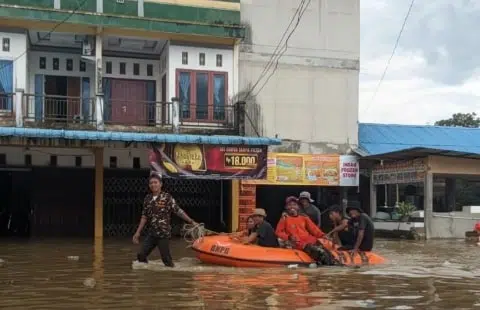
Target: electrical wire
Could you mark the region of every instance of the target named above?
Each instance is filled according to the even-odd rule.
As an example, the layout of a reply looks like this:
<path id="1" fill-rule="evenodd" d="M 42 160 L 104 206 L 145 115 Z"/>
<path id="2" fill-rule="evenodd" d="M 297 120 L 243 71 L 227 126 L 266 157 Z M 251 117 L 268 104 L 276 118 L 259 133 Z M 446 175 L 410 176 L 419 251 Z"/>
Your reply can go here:
<path id="1" fill-rule="evenodd" d="M 301 12 L 303 6 L 306 0 L 302 0 L 296 10 L 283 34 L 271 56 L 267 63 L 254 84 L 250 89 L 245 96 L 243 101 L 247 100 L 247 99 L 251 94 L 255 88 L 259 83 L 270 68 L 273 63 L 275 57 L 281 46 L 284 39 L 287 35 L 288 31 L 293 24 L 295 20 L 297 15 Z"/>
<path id="2" fill-rule="evenodd" d="M 372 105 L 374 101 L 382 83 L 385 77 L 391 62 L 395 54 L 405 27 L 406 25 L 412 9 L 415 2 L 415 0 L 411 0 L 409 7 L 404 19 L 403 23 L 396 39 L 395 45 L 389 58 L 386 65 L 382 75 L 377 85 L 373 95 L 370 101 L 364 111 L 364 113 L 366 113 Z"/>
<path id="3" fill-rule="evenodd" d="M 267 84 L 278 68 L 280 58 L 284 55 L 288 48 L 288 42 L 291 37 L 295 31 L 298 27 L 301 21 L 301 19 L 308 8 L 311 2 L 311 0 L 308 1 L 308 2 L 298 16 L 297 21 L 294 27 L 287 38 L 285 42 L 284 48 L 277 58 L 276 61 L 274 69 L 271 72 L 261 87 L 255 95 L 256 96 L 260 93 Z"/>
<path id="4" fill-rule="evenodd" d="M 275 57 L 277 57 L 280 50 L 283 49 L 283 53 L 277 58 L 274 72 L 278 66 L 279 59 L 288 48 L 288 41 L 297 27 L 303 15 L 311 1 L 309 0 L 308 4 L 304 7 L 306 0 L 302 0 L 296 10 L 283 34 L 271 56 L 269 60 L 261 73 L 254 84 L 245 95 L 243 101 L 246 101 L 253 92 L 262 79 L 267 73 L 270 69 L 274 62 Z M 245 114 L 248 121 L 253 130 L 258 137 L 260 137 L 259 131 L 251 119 L 250 115 L 249 115 L 246 110 Z M 293 29 L 287 34 L 290 28 L 293 24 L 296 19 L 297 21 Z M 284 39 L 286 38 L 284 46 L 280 48 Z M 268 78 L 269 80 L 273 74 L 270 74 Z M 264 83 L 261 89 L 267 84 Z"/>
<path id="5" fill-rule="evenodd" d="M 83 7 L 87 0 L 83 0 L 73 11 L 72 10 L 68 16 L 54 26 L 49 32 L 40 38 L 40 40 L 44 40 L 48 38 L 52 33 L 62 25 L 68 21 L 77 11 Z M 23 52 L 17 56 L 9 63 L 0 68 L 0 71 L 9 66 L 13 66 L 13 65 L 17 60 L 26 55 L 28 48 Z"/>

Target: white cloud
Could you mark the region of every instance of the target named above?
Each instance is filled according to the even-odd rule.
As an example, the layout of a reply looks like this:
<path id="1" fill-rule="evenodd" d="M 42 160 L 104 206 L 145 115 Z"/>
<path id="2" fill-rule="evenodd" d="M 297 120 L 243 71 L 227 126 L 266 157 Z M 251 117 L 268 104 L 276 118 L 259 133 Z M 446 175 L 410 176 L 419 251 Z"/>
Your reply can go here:
<path id="1" fill-rule="evenodd" d="M 480 115 L 480 70 L 471 66 L 472 60 L 480 59 L 466 41 L 464 47 L 458 46 L 469 39 L 468 35 L 453 35 L 449 33 L 442 37 L 441 32 L 468 15 L 471 19 L 473 14 L 480 21 L 480 12 L 467 1 L 463 1 L 464 6 L 449 7 L 444 0 L 438 0 L 439 6 L 414 6 L 413 10 L 398 49 L 390 64 L 389 69 L 373 101 L 372 97 L 384 70 L 410 1 L 381 0 L 362 0 L 362 52 L 360 82 L 360 98 L 359 117 L 361 122 L 413 124 L 432 124 L 438 120 L 447 118 L 458 112 L 476 112 Z M 435 39 L 421 39 L 435 32 Z M 455 18 L 451 19 L 451 11 L 455 12 Z M 466 57 L 460 58 L 458 53 L 462 53 Z M 428 23 L 424 22 L 427 17 Z M 470 62 L 467 67 L 466 61 Z"/>

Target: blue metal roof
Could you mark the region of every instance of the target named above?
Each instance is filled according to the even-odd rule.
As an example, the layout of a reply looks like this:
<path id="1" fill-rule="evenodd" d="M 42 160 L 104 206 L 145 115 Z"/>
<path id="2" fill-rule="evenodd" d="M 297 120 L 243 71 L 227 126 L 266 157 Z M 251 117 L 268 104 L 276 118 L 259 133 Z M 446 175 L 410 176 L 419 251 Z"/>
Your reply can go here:
<path id="1" fill-rule="evenodd" d="M 71 130 L 43 129 L 31 128 L 0 127 L 0 137 L 42 138 L 77 140 L 104 141 L 141 142 L 156 142 L 197 144 L 232 145 L 280 145 L 282 140 L 262 137 L 224 136 L 193 135 L 175 134 L 136 133 L 134 132 L 115 132 L 93 131 Z"/>
<path id="2" fill-rule="evenodd" d="M 359 141 L 360 149 L 366 152 L 369 156 L 389 153 L 418 148 L 447 151 L 459 153 L 476 154 L 480 154 L 480 128 L 447 127 L 439 126 L 401 125 L 381 124 L 361 123 L 359 126 Z"/>

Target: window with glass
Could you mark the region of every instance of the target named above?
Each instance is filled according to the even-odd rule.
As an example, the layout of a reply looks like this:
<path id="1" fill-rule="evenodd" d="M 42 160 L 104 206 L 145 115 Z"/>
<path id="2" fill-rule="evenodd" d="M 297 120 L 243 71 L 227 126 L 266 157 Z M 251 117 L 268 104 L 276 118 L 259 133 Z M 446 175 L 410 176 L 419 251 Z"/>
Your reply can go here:
<path id="1" fill-rule="evenodd" d="M 226 115 L 225 110 L 227 103 L 227 89 L 228 75 L 224 72 L 196 71 L 185 70 L 177 70 L 177 96 L 180 101 L 180 115 L 183 120 L 202 121 L 209 122 L 213 121 L 218 122 L 226 121 Z"/>

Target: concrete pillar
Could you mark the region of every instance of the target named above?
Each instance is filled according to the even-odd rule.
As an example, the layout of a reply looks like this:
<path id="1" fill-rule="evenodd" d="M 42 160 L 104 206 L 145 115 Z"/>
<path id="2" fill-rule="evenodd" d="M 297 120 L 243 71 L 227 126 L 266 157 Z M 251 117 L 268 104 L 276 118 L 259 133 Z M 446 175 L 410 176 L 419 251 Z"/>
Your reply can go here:
<path id="1" fill-rule="evenodd" d="M 24 89 L 16 89 L 15 92 L 15 99 L 14 103 L 13 103 L 15 107 L 16 127 L 23 127 L 23 116 L 24 118 L 23 111 L 23 103 L 24 93 Z"/>
<path id="2" fill-rule="evenodd" d="M 104 274 L 104 253 L 103 238 L 95 238 L 94 243 L 94 249 L 93 270 L 93 276 L 92 276 L 97 282 L 97 284 L 103 284 Z M 101 302 L 99 299 L 99 303 Z"/>
<path id="3" fill-rule="evenodd" d="M 103 51 L 103 37 L 101 33 L 96 35 L 95 46 L 95 88 L 96 92 L 95 113 L 96 120 L 97 130 L 104 130 L 104 122 L 103 118 L 104 106 L 103 81 L 103 59 L 102 55 Z"/>
<path id="4" fill-rule="evenodd" d="M 177 134 L 179 133 L 180 119 L 180 103 L 178 98 L 174 97 L 171 98 L 172 104 L 172 125 L 173 133 Z"/>
<path id="5" fill-rule="evenodd" d="M 230 221 L 230 228 L 231 232 L 235 232 L 238 230 L 239 226 L 239 210 L 240 188 L 240 181 L 238 180 L 232 180 L 231 183 L 231 208 L 230 212 L 231 216 Z"/>
<path id="6" fill-rule="evenodd" d="M 238 135 L 241 136 L 245 136 L 246 134 L 246 128 L 245 124 L 246 114 L 246 102 L 244 101 L 240 101 L 236 103 L 234 109 L 235 113 L 235 131 L 236 129 Z"/>
<path id="7" fill-rule="evenodd" d="M 97 13 L 103 13 L 103 0 L 98 0 L 96 1 L 97 7 Z"/>
<path id="8" fill-rule="evenodd" d="M 61 0 L 54 0 L 54 9 L 61 9 Z"/>
<path id="9" fill-rule="evenodd" d="M 239 92 L 239 87 L 240 83 L 239 78 L 239 63 L 240 47 L 240 40 L 234 44 L 233 49 L 233 66 L 232 70 L 233 76 L 232 75 L 233 82 L 232 84 L 233 88 L 232 93 L 234 94 L 238 94 Z"/>
<path id="10" fill-rule="evenodd" d="M 104 152 L 103 148 L 94 148 L 95 168 L 95 209 L 94 213 L 95 229 L 94 233 L 95 239 L 103 238 L 103 211 L 103 197 L 104 189 L 103 185 L 104 179 L 104 162 L 103 158 Z"/>
<path id="11" fill-rule="evenodd" d="M 374 183 L 372 174 L 370 172 L 370 215 L 372 218 L 375 217 L 377 210 L 377 187 Z"/>
<path id="12" fill-rule="evenodd" d="M 144 17 L 144 0 L 137 0 L 137 8 L 138 16 L 140 17 Z"/>
<path id="13" fill-rule="evenodd" d="M 424 217 L 425 235 L 426 239 L 430 239 L 432 235 L 433 205 L 433 173 L 428 170 L 425 177 L 424 186 Z"/>

